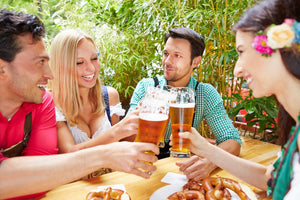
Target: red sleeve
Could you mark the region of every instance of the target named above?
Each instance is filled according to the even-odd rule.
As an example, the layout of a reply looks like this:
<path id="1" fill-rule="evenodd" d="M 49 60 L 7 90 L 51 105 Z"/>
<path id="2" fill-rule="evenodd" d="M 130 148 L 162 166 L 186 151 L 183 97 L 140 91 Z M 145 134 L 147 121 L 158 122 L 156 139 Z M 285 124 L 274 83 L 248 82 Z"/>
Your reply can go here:
<path id="1" fill-rule="evenodd" d="M 32 110 L 32 127 L 29 141 L 27 147 L 23 150 L 22 155 L 28 156 L 33 155 L 49 155 L 58 153 L 57 142 L 56 120 L 55 117 L 55 108 L 52 96 L 47 92 L 45 92 L 42 103 L 37 105 L 36 109 Z"/>
<path id="2" fill-rule="evenodd" d="M 1 152 L 0 155 L 0 165 L 2 161 L 8 158 L 6 156 L 5 158 Z"/>

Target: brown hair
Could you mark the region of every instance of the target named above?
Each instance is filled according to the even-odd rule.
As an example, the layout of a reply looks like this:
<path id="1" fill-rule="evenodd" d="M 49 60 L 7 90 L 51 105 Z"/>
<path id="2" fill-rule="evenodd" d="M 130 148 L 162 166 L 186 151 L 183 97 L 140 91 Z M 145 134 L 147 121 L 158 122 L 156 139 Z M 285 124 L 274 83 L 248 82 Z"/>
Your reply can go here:
<path id="1" fill-rule="evenodd" d="M 196 32 L 188 28 L 184 28 L 180 27 L 178 28 L 170 29 L 168 33 L 165 34 L 165 37 L 164 42 L 166 43 L 169 38 L 169 37 L 174 38 L 176 38 L 185 39 L 189 41 L 191 48 L 191 64 L 193 60 L 193 59 L 198 56 L 202 56 L 205 49 L 205 44 L 204 40 L 202 36 Z"/>
<path id="2" fill-rule="evenodd" d="M 261 30 L 264 30 L 273 24 L 277 25 L 283 23 L 284 19 L 289 18 L 295 19 L 296 21 L 300 21 L 300 1 L 290 0 L 265 0 L 258 3 L 246 11 L 239 20 L 233 29 L 236 34 L 237 31 L 250 32 L 255 33 Z M 283 48 L 279 49 L 284 65 L 289 72 L 298 79 L 300 80 L 300 53 L 297 49 L 297 46 L 293 46 L 289 48 Z M 296 122 L 289 114 L 279 102 L 278 107 L 279 111 L 278 116 L 278 131 L 282 145 L 286 143 L 287 139 L 288 139 L 291 128 Z"/>

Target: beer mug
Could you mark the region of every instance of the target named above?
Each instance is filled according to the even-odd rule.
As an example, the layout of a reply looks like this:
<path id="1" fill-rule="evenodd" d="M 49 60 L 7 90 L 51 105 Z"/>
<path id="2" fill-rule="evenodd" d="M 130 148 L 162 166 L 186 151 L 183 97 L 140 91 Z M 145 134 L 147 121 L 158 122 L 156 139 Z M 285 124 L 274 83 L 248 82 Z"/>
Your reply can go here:
<path id="1" fill-rule="evenodd" d="M 158 92 L 162 90 L 170 92 L 170 91 L 172 87 L 173 86 L 167 85 L 158 85 L 155 87 L 159 89 L 159 90 Z M 160 148 L 164 148 L 165 146 L 165 132 L 162 133 L 164 134 L 161 134 L 159 142 L 159 145 L 158 145 Z M 170 97 L 169 95 L 168 98 Z"/>
<path id="2" fill-rule="evenodd" d="M 166 128 L 168 123 L 169 115 L 169 102 L 168 100 L 169 92 L 152 87 L 149 87 L 146 92 L 145 96 L 139 104 L 139 118 L 138 133 L 135 140 L 137 142 L 143 142 L 152 143 L 159 146 L 160 139 L 165 133 Z M 154 155 L 154 152 L 146 152 L 146 153 Z M 146 164 L 152 165 L 152 163 L 148 163 Z"/>
<path id="3" fill-rule="evenodd" d="M 189 140 L 180 138 L 179 135 L 180 132 L 191 132 L 191 128 L 193 119 L 195 104 L 195 95 L 193 89 L 185 87 L 175 87 L 170 90 L 171 99 L 170 104 L 170 112 L 171 126 L 173 141 L 172 139 L 171 157 L 190 157 Z"/>

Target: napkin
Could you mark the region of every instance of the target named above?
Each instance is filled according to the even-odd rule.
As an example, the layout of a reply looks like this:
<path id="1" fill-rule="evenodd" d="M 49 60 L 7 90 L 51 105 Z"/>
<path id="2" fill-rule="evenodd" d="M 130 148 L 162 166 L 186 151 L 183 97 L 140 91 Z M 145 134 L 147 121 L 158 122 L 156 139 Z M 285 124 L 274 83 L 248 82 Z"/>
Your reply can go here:
<path id="1" fill-rule="evenodd" d="M 100 186 L 96 189 L 97 191 L 107 188 L 107 187 L 111 187 L 113 189 L 119 189 L 124 191 L 125 193 L 126 191 L 125 186 L 122 184 L 117 184 L 115 185 L 110 185 Z"/>
<path id="2" fill-rule="evenodd" d="M 168 172 L 161 180 L 161 182 L 171 184 L 182 185 L 182 186 L 188 182 L 188 177 L 187 179 L 186 175 L 174 173 L 172 172 Z"/>

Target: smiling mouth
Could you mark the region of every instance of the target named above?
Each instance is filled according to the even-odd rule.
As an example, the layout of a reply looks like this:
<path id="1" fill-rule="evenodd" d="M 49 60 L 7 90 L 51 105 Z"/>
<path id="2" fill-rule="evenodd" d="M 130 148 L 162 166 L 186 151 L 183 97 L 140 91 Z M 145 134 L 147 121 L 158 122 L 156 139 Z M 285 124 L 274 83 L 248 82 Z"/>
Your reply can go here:
<path id="1" fill-rule="evenodd" d="M 82 76 L 83 79 L 88 80 L 92 80 L 93 79 L 95 75 L 93 73 L 92 75 Z"/>
<path id="2" fill-rule="evenodd" d="M 246 80 L 248 85 L 251 84 L 251 83 L 253 80 L 252 76 L 251 78 L 249 78 Z"/>
<path id="3" fill-rule="evenodd" d="M 37 84 L 37 87 L 41 89 L 46 89 L 46 85 L 42 84 Z"/>

